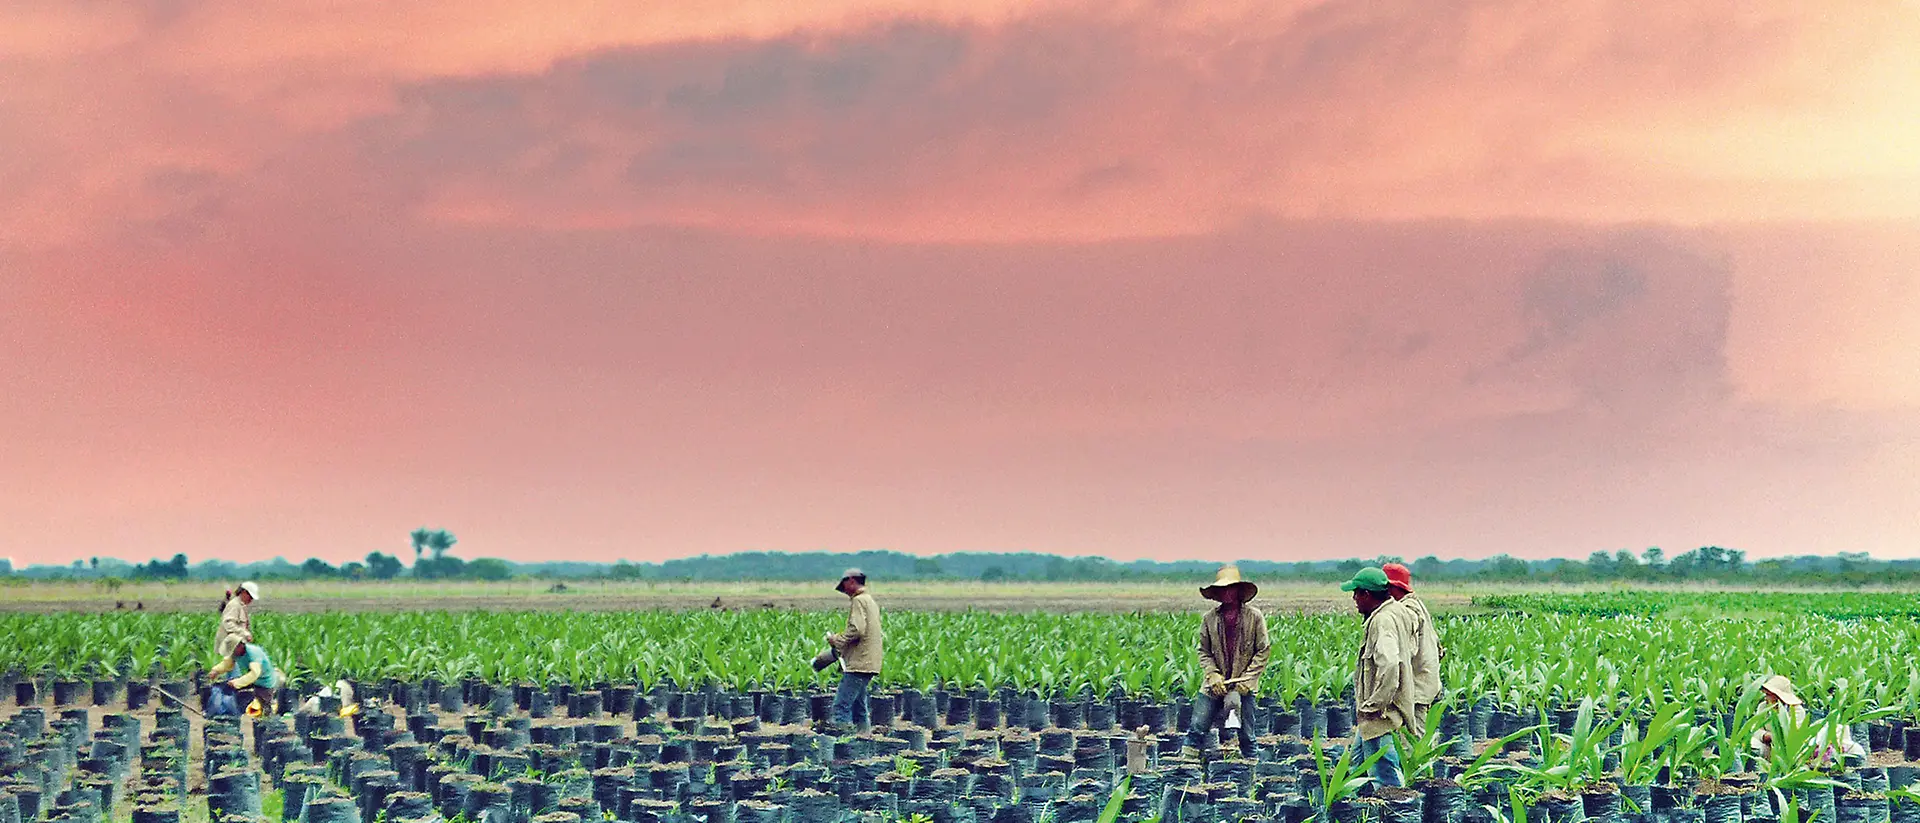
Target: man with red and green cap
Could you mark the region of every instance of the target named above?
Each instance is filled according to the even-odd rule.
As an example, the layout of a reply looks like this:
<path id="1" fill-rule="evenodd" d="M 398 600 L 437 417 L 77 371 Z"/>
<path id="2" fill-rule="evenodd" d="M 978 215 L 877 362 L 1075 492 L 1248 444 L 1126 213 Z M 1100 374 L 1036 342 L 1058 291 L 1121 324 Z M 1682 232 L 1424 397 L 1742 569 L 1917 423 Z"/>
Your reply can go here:
<path id="1" fill-rule="evenodd" d="M 1356 661 L 1355 685 L 1357 750 L 1361 761 L 1379 754 L 1370 771 L 1377 786 L 1397 787 L 1402 785 L 1399 759 L 1392 732 L 1402 728 L 1415 728 L 1412 658 L 1417 641 L 1414 635 L 1414 620 L 1409 610 L 1391 596 L 1389 579 L 1379 567 L 1361 568 L 1341 589 L 1352 593 L 1356 608 L 1366 621 L 1363 639 Z"/>
<path id="2" fill-rule="evenodd" d="M 1429 709 L 1442 692 L 1439 667 L 1442 652 L 1438 640 L 1437 628 L 1428 609 L 1412 589 L 1410 569 L 1399 563 L 1388 563 L 1381 568 L 1388 579 L 1391 595 L 1411 613 L 1415 623 L 1416 645 L 1412 659 L 1416 723 L 1424 723 Z"/>

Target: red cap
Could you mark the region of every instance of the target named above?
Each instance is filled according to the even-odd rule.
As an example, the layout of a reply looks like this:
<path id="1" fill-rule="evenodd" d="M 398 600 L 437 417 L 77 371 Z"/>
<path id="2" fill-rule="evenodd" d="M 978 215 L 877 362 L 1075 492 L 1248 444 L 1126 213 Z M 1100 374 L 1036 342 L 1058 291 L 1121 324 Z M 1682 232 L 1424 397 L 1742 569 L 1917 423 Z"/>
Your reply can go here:
<path id="1" fill-rule="evenodd" d="M 1411 584 L 1411 574 L 1407 567 L 1398 563 L 1387 563 L 1381 567 L 1391 586 L 1399 588 L 1409 593 L 1413 591 Z"/>

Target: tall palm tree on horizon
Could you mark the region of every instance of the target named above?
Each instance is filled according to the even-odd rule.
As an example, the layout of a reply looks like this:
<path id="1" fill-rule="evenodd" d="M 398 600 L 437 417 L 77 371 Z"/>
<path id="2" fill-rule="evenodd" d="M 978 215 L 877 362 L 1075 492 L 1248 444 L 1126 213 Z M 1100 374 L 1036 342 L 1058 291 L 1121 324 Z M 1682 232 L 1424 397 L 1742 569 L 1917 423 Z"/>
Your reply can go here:
<path id="1" fill-rule="evenodd" d="M 423 526 L 412 531 L 410 535 L 416 558 L 416 567 L 421 560 L 424 549 L 434 533 Z"/>

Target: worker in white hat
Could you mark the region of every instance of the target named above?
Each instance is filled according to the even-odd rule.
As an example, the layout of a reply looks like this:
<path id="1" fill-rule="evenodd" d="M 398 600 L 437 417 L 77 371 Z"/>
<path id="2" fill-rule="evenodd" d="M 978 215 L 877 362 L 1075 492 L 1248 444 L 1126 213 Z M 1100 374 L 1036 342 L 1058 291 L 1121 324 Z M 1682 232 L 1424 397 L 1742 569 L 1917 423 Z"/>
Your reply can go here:
<path id="1" fill-rule="evenodd" d="M 216 640 L 217 655 L 222 659 L 230 657 L 236 644 L 255 640 L 250 628 L 250 605 L 261 596 L 258 583 L 247 581 L 228 594 L 224 602 Z"/>

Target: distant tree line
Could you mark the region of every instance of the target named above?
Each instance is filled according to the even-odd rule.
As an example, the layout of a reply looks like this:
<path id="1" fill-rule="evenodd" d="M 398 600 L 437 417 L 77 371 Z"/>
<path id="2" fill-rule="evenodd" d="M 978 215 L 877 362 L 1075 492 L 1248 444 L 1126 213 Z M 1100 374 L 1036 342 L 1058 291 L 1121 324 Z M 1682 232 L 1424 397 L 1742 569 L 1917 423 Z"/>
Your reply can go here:
<path id="1" fill-rule="evenodd" d="M 451 532 L 421 528 L 411 533 L 415 559 L 410 568 L 399 557 L 374 550 L 363 559 L 336 566 L 316 557 L 296 565 L 280 558 L 245 565 L 213 560 L 190 565 L 185 554 L 137 565 L 99 557 L 65 566 L 0 567 L 0 575 L 32 579 L 117 579 L 192 580 L 278 579 L 387 580 L 405 577 L 427 580 L 505 580 L 517 577 L 649 581 L 817 580 L 844 566 L 857 566 L 882 580 L 977 580 L 989 582 L 1190 582 L 1213 573 L 1218 561 L 1114 561 L 1097 557 L 1067 557 L 1036 553 L 953 553 L 928 557 L 895 552 L 813 553 L 748 552 L 691 557 L 656 563 L 611 563 L 562 562 L 519 564 L 495 558 L 464 560 L 449 553 L 458 541 Z M 1778 558 L 1749 562 L 1744 551 L 1708 545 L 1670 557 L 1660 548 L 1592 552 L 1586 559 L 1525 560 L 1505 554 L 1476 560 L 1384 556 L 1300 562 L 1237 560 L 1244 573 L 1261 580 L 1344 580 L 1362 566 L 1404 561 L 1421 580 L 1569 583 L 1721 581 L 1766 585 L 1862 585 L 1879 583 L 1920 584 L 1920 560 L 1878 560 L 1864 553 Z"/>

